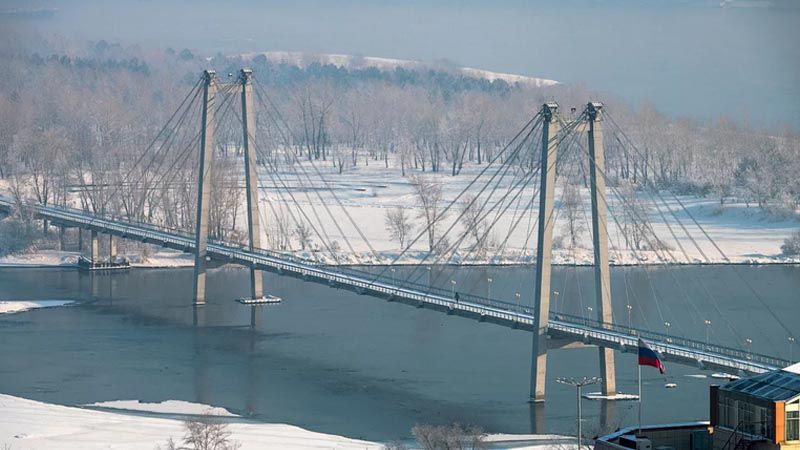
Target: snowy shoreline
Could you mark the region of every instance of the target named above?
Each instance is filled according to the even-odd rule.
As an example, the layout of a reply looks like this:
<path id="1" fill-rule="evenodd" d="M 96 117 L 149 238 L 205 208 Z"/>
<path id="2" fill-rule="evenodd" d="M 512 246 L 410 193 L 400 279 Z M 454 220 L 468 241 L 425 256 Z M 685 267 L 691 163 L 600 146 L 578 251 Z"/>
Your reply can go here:
<path id="1" fill-rule="evenodd" d="M 18 313 L 35 309 L 56 307 L 72 305 L 76 302 L 72 300 L 34 300 L 30 301 L 26 300 L 22 301 L 11 300 L 13 301 L 5 300 L 0 300 L 0 315 L 5 314 L 11 314 Z"/>
<path id="2" fill-rule="evenodd" d="M 800 257 L 766 256 L 756 257 L 740 257 L 727 261 L 723 260 L 701 261 L 662 261 L 657 258 L 636 261 L 626 260 L 616 261 L 612 258 L 610 267 L 643 267 L 662 266 L 667 267 L 682 266 L 731 266 L 800 265 Z M 10 255 L 0 258 L 0 269 L 13 268 L 62 268 L 69 269 L 78 267 L 76 252 L 43 251 Z M 193 267 L 194 262 L 192 254 L 175 251 L 163 250 L 145 261 L 131 263 L 130 269 L 169 269 Z M 516 257 L 480 259 L 458 262 L 437 263 L 443 267 L 472 266 L 513 267 L 532 266 L 536 255 L 527 255 L 523 257 Z M 371 255 L 360 255 L 354 260 L 352 256 L 345 261 L 320 261 L 320 265 L 347 267 L 357 267 L 361 265 L 353 261 L 362 260 L 366 264 L 377 267 L 388 266 L 397 254 L 396 252 L 379 252 L 380 261 Z M 585 255 L 579 259 L 556 250 L 553 255 L 552 266 L 573 267 L 593 267 L 593 260 Z M 391 265 L 402 267 L 418 265 L 425 260 L 424 252 L 417 253 L 401 259 Z M 313 262 L 309 254 L 301 255 Z M 226 264 L 221 267 L 238 266 L 231 264 Z"/>
<path id="3" fill-rule="evenodd" d="M 133 450 L 144 449 L 151 450 L 157 446 L 165 446 L 169 437 L 179 441 L 185 433 L 182 419 L 142 414 L 148 408 L 144 408 L 137 414 L 133 414 L 51 404 L 0 394 L 0 447 L 7 445 L 14 449 L 59 448 L 64 450 L 93 449 L 106 449 L 112 444 L 115 449 Z M 239 443 L 242 450 L 268 447 L 275 448 L 309 449 L 330 448 L 347 450 L 380 449 L 382 444 L 315 432 L 287 424 L 255 423 L 247 420 L 231 421 L 236 417 L 225 417 L 232 440 Z M 203 411 L 208 405 L 171 401 L 158 404 L 139 404 L 159 407 L 157 413 L 186 414 L 187 405 L 193 414 Z M 133 402 L 123 402 L 130 407 Z M 174 411 L 176 405 L 181 407 Z"/>
<path id="4" fill-rule="evenodd" d="M 312 449 L 326 448 L 346 450 L 383 449 L 385 444 L 307 430 L 293 425 L 255 422 L 233 414 L 223 408 L 189 402 L 172 400 L 156 403 L 144 403 L 134 400 L 102 402 L 78 406 L 64 406 L 31 400 L 0 393 L 0 445 L 16 449 L 59 448 L 65 450 L 106 449 L 113 443 L 113 448 L 125 450 L 153 449 L 165 445 L 169 438 L 179 440 L 184 434 L 184 418 L 208 414 L 217 417 L 227 425 L 232 440 L 241 445 L 242 450 L 261 448 Z M 494 448 L 537 449 L 574 447 L 572 438 L 558 435 L 530 435 L 488 434 L 484 440 Z"/>

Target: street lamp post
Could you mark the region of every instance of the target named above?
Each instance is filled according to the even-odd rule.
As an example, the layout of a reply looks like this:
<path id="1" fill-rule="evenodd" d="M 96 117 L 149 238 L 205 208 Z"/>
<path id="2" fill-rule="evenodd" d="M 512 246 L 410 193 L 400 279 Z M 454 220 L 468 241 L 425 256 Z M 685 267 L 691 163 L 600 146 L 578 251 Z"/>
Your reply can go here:
<path id="1" fill-rule="evenodd" d="M 709 320 L 707 318 L 704 322 L 706 326 L 706 344 L 709 345 L 710 339 L 710 328 L 712 324 L 713 323 Z"/>
<path id="2" fill-rule="evenodd" d="M 554 310 L 557 314 L 558 312 L 558 303 L 559 291 L 553 291 L 554 295 Z"/>
<path id="3" fill-rule="evenodd" d="M 487 298 L 490 299 L 491 299 L 491 285 L 492 287 L 493 278 L 489 277 L 487 279 Z"/>
<path id="4" fill-rule="evenodd" d="M 594 377 L 589 378 L 585 377 L 581 379 L 559 377 L 556 380 L 557 383 L 568 385 L 576 387 L 577 419 L 576 417 L 577 429 L 578 450 L 582 450 L 582 419 L 581 396 L 582 387 L 602 382 L 602 378 Z"/>
<path id="5" fill-rule="evenodd" d="M 518 310 L 522 309 L 521 308 L 521 294 L 518 292 L 515 293 L 515 298 L 518 306 Z"/>
<path id="6" fill-rule="evenodd" d="M 795 338 L 793 336 L 789 336 L 788 338 L 789 346 L 789 361 L 794 363 L 793 352 L 795 342 Z"/>
<path id="7" fill-rule="evenodd" d="M 592 319 L 592 315 L 593 309 L 591 306 L 587 306 L 587 310 L 588 312 L 587 317 L 587 321 L 591 321 Z"/>
<path id="8" fill-rule="evenodd" d="M 626 306 L 628 318 L 628 328 L 632 330 L 632 306 L 629 304 L 626 305 Z"/>
<path id="9" fill-rule="evenodd" d="M 392 278 L 392 284 L 396 286 L 395 275 L 396 270 L 395 268 L 391 268 Z"/>
<path id="10" fill-rule="evenodd" d="M 664 322 L 664 323 L 666 331 L 666 336 L 667 342 L 671 342 L 670 333 L 670 329 L 671 323 L 668 321 Z"/>
<path id="11" fill-rule="evenodd" d="M 455 298 L 455 294 L 456 280 L 451 280 L 452 292 L 452 297 Z"/>
<path id="12" fill-rule="evenodd" d="M 427 267 L 428 279 L 428 284 L 429 288 L 432 287 L 432 276 L 431 278 L 432 267 L 430 266 Z"/>
<path id="13" fill-rule="evenodd" d="M 748 338 L 746 338 L 745 342 L 746 342 L 748 349 L 748 359 L 752 359 L 752 339 Z"/>

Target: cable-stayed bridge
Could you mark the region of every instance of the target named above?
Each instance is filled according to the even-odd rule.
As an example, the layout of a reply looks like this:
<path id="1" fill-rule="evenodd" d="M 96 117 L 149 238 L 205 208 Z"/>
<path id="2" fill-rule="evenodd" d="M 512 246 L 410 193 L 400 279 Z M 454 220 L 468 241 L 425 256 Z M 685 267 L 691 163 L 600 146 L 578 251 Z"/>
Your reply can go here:
<path id="1" fill-rule="evenodd" d="M 205 304 L 206 266 L 210 260 L 249 267 L 251 295 L 255 300 L 264 297 L 262 270 L 291 276 L 374 297 L 533 332 L 531 401 L 543 401 L 547 349 L 577 343 L 598 346 L 605 395 L 616 394 L 614 359 L 615 351 L 636 352 L 638 339 L 645 339 L 665 360 L 740 373 L 757 373 L 788 366 L 790 361 L 752 351 L 673 335 L 612 323 L 609 251 L 619 251 L 608 245 L 614 237 L 635 252 L 648 252 L 667 264 L 682 256 L 691 261 L 691 247 L 706 260 L 708 249 L 697 242 L 704 238 L 726 259 L 725 254 L 688 211 L 682 219 L 657 190 L 652 191 L 653 208 L 664 220 L 673 244 L 658 236 L 641 203 L 622 192 L 605 170 L 603 120 L 607 116 L 600 103 L 589 103 L 578 116 L 563 120 L 555 103 L 546 103 L 450 203 L 434 197 L 426 206 L 425 193 L 436 189 L 433 184 L 419 188 L 427 221 L 422 230 L 408 239 L 399 254 L 387 261 L 375 250 L 328 183 L 314 184 L 313 175 L 323 178 L 310 155 L 306 165 L 300 162 L 297 152 L 285 150 L 298 140 L 278 109 L 245 69 L 236 83 L 222 84 L 207 70 L 148 148 L 132 161 L 126 161 L 115 182 L 82 185 L 82 209 L 60 204 L 42 204 L 19 198 L 0 197 L 0 210 L 24 210 L 63 228 L 73 227 L 92 231 L 92 260 L 98 257 L 97 235 L 105 234 L 195 254 L 194 306 Z M 597 319 L 550 312 L 550 277 L 554 227 L 561 209 L 555 208 L 556 178 L 585 180 L 591 199 L 591 217 L 583 217 L 591 231 L 594 262 Z M 426 267 L 445 264 L 470 241 L 469 252 L 485 254 L 492 249 L 502 253 L 528 213 L 536 218 L 519 232 L 524 238 L 523 247 L 536 247 L 534 303 L 527 305 L 499 300 L 437 286 Z M 214 155 L 219 152 L 214 130 L 226 117 L 241 128 L 245 182 L 247 243 L 210 238 L 211 206 L 220 185 Z M 284 214 L 291 227 L 313 236 L 321 245 L 317 253 L 330 255 L 326 260 L 295 256 L 290 249 L 266 249 L 261 245 L 262 225 Z M 333 229 L 353 254 L 356 247 L 349 237 L 362 240 L 377 261 L 385 261 L 373 271 L 361 270 L 335 263 L 342 253 L 341 244 L 332 238 Z M 279 145 L 270 151 L 255 143 L 256 115 L 253 98 L 260 100 L 261 118 L 268 123 Z M 393 267 L 417 243 L 427 240 L 430 249 L 405 276 L 397 278 Z M 291 159 L 295 180 L 306 180 L 302 195 L 293 190 L 277 165 L 275 154 L 281 148 L 281 157 Z M 179 204 L 174 179 L 196 178 L 196 195 Z M 196 217 L 189 228 L 176 226 L 169 218 L 183 207 L 183 214 Z M 639 151 L 619 128 L 612 136 L 617 145 Z M 791 337 L 790 330 L 746 282 L 746 286 Z M 275 194 L 266 211 L 260 206 L 260 190 Z M 504 237 L 499 243 L 488 245 L 491 232 Z M 196 133 L 186 124 L 199 120 L 201 127 Z M 449 214 L 458 216 L 448 225 L 440 219 Z M 271 187 L 261 186 L 263 176 L 271 178 Z M 324 209 L 315 209 L 311 190 Z M 240 97 L 240 113 L 230 107 Z M 617 195 L 616 210 L 610 206 L 612 196 Z M 229 169 L 227 182 L 238 179 Z M 318 192 L 328 190 L 330 196 L 324 200 Z M 720 311 L 712 294 L 709 301 Z M 578 137 L 588 137 L 585 147 Z M 232 214 L 222 208 L 216 214 Z M 509 228 L 500 229 L 504 218 Z M 428 271 L 428 282 L 421 281 Z"/>

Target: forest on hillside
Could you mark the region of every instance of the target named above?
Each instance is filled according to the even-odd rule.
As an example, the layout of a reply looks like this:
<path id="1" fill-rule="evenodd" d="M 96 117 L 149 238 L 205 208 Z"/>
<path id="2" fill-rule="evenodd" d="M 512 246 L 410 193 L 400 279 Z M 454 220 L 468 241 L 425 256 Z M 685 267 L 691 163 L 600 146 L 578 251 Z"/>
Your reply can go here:
<path id="1" fill-rule="evenodd" d="M 545 101 L 556 100 L 566 118 L 590 99 L 601 99 L 626 135 L 610 129 L 605 132 L 606 169 L 610 182 L 712 197 L 720 202 L 743 201 L 776 214 L 796 215 L 800 204 L 800 136 L 797 129 L 755 129 L 726 117 L 703 121 L 666 117 L 653 105 L 630 105 L 618 99 L 595 94 L 581 86 L 563 85 L 536 87 L 464 76 L 442 64 L 418 69 L 346 68 L 316 63 L 297 65 L 271 61 L 262 55 L 249 60 L 220 54 L 206 58 L 187 49 L 142 49 L 103 41 L 64 45 L 40 40 L 34 49 L 0 49 L 0 177 L 18 198 L 31 197 L 43 203 L 66 203 L 69 191 L 80 193 L 81 207 L 99 212 L 132 216 L 130 203 L 147 202 L 176 213 L 173 225 L 191 229 L 193 194 L 187 182 L 173 198 L 156 200 L 164 192 L 126 193 L 128 201 L 102 202 L 108 190 L 97 187 L 119 185 L 126 190 L 122 177 L 159 134 L 184 97 L 197 84 L 203 69 L 216 69 L 220 82 L 231 82 L 241 67 L 252 67 L 259 89 L 274 108 L 270 111 L 257 111 L 256 134 L 271 169 L 311 159 L 332 168 L 332 174 L 344 174 L 365 165 L 382 165 L 404 177 L 428 171 L 459 177 L 465 165 L 480 165 L 493 158 Z M 223 156 L 242 151 L 242 133 L 233 120 L 217 127 L 218 152 Z M 220 208 L 239 207 L 241 194 L 220 184 L 214 195 Z M 636 144 L 636 153 L 621 142 L 628 139 Z"/>

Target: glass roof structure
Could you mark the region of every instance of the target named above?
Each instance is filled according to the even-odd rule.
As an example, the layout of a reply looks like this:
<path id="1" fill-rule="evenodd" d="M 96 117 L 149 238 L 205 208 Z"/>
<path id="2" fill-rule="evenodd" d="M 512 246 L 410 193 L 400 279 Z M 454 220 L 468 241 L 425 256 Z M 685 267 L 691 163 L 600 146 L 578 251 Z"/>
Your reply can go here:
<path id="1" fill-rule="evenodd" d="M 750 396 L 757 397 L 771 401 L 788 401 L 800 395 L 800 374 L 784 370 L 775 371 L 737 380 L 723 386 L 719 389 L 730 392 L 739 392 Z"/>

